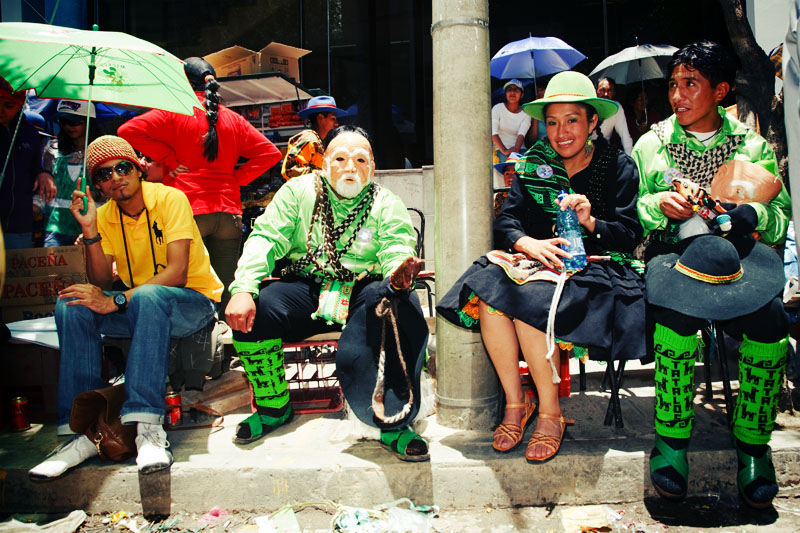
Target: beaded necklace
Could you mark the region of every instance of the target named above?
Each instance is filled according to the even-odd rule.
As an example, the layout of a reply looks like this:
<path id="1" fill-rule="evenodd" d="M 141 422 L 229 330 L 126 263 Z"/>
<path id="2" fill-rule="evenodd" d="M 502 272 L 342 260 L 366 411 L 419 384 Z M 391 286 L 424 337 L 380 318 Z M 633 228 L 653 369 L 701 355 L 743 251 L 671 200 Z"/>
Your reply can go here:
<path id="1" fill-rule="evenodd" d="M 369 189 L 359 204 L 349 211 L 347 215 L 339 225 L 334 227 L 332 208 L 327 188 L 321 177 L 318 174 L 315 178 L 316 199 L 307 234 L 307 254 L 291 265 L 282 270 L 282 276 L 299 273 L 309 265 L 313 265 L 307 276 L 319 272 L 325 272 L 325 265 L 319 259 L 324 251 L 328 259 L 327 264 L 333 271 L 333 275 L 325 273 L 325 278 L 343 281 L 354 280 L 355 274 L 341 265 L 340 259 L 348 251 L 366 220 L 371 210 L 373 200 L 380 188 L 379 184 L 371 183 L 367 185 Z M 313 229 L 316 223 L 322 224 L 323 236 L 323 242 L 313 250 L 311 248 Z M 336 243 L 346 230 L 352 225 L 360 213 L 360 217 L 350 236 L 341 249 L 336 250 Z"/>

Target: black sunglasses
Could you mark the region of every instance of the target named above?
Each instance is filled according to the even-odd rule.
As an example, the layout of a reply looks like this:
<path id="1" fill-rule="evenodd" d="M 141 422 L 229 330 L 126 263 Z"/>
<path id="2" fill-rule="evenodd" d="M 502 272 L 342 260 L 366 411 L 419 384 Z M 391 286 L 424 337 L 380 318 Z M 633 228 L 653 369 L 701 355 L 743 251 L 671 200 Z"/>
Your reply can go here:
<path id="1" fill-rule="evenodd" d="M 123 177 L 129 175 L 134 169 L 134 164 L 128 161 L 122 161 L 113 166 L 96 168 L 93 174 L 93 179 L 96 184 L 103 183 L 112 178 L 112 174 L 115 173 L 119 176 Z"/>

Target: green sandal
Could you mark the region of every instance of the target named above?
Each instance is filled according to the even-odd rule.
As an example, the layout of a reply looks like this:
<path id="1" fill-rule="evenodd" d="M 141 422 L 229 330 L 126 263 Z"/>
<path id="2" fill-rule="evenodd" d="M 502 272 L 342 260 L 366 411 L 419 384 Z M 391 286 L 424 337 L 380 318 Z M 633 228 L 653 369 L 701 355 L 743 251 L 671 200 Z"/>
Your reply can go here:
<path id="1" fill-rule="evenodd" d="M 397 457 L 403 461 L 416 462 L 428 461 L 430 457 L 428 450 L 428 442 L 409 428 L 405 428 L 398 431 L 381 431 L 380 441 L 382 446 L 391 452 Z M 416 441 L 422 442 L 425 445 L 426 453 L 418 455 L 409 455 L 407 452 L 409 443 Z"/>
<path id="2" fill-rule="evenodd" d="M 286 412 L 280 417 L 272 417 L 255 412 L 237 425 L 236 432 L 232 440 L 236 444 L 248 444 L 254 442 L 273 430 L 289 422 L 293 416 L 293 412 L 291 406 L 287 406 Z M 246 425 L 250 427 L 250 438 L 244 438 L 236 436 L 240 428 Z"/>
<path id="3" fill-rule="evenodd" d="M 654 450 L 658 450 L 660 455 L 653 457 L 652 452 L 649 461 L 651 480 L 656 491 L 663 497 L 668 500 L 675 501 L 679 501 L 685 498 L 688 484 L 688 479 L 689 467 L 687 457 L 688 448 L 676 450 L 663 441 L 660 435 L 656 434 Z M 653 476 L 654 472 L 665 467 L 672 467 L 681 477 L 684 483 L 684 490 L 680 493 L 673 493 L 660 486 L 657 481 Z"/>
<path id="4" fill-rule="evenodd" d="M 770 506 L 778 490 L 775 471 L 769 450 L 759 458 L 753 456 L 740 449 L 734 438 L 734 446 L 736 450 L 738 459 L 743 466 L 737 473 L 737 485 L 741 496 L 749 506 L 758 509 L 764 509 Z M 769 482 L 752 490 L 749 497 L 746 493 L 746 488 L 760 478 Z M 753 499 L 753 495 L 757 490 L 760 494 L 758 499 Z"/>

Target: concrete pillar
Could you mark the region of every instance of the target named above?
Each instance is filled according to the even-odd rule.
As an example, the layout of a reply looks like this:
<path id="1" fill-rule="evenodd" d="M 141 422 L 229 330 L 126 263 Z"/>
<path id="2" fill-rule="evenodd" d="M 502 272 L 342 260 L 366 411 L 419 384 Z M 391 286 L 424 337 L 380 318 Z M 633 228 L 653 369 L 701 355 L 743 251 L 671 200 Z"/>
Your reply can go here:
<path id="1" fill-rule="evenodd" d="M 434 0 L 432 6 L 434 134 L 435 245 L 437 294 L 441 297 L 475 259 L 490 249 L 492 216 L 490 179 L 491 173 L 489 41 L 488 18 L 488 0 Z M 437 355 L 436 359 L 438 422 L 446 426 L 464 429 L 486 429 L 494 423 L 499 395 L 497 378 L 479 335 L 455 326 L 439 317 L 436 326 Z"/>

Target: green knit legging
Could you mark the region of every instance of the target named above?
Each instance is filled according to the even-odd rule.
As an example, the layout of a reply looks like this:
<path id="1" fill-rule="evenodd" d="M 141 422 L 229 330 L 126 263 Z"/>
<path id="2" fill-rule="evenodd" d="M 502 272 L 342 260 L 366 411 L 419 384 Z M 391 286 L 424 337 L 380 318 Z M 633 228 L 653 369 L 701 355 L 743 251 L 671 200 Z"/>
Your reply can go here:
<path id="1" fill-rule="evenodd" d="M 789 337 L 773 343 L 763 343 L 751 340 L 744 334 L 740 350 L 741 357 L 739 363 L 739 391 L 732 426 L 734 436 L 743 442 L 750 444 L 767 444 L 770 439 L 776 417 L 779 395 L 785 369 Z"/>
<path id="2" fill-rule="evenodd" d="M 233 344 L 241 361 L 253 390 L 254 399 L 257 406 L 279 409 L 285 406 L 289 401 L 288 385 L 285 377 L 283 347 L 281 339 L 270 339 L 253 343 L 233 340 Z"/>
<path id="3" fill-rule="evenodd" d="M 751 340 L 745 334 L 740 348 L 739 373 L 739 390 L 732 425 L 733 435 L 743 442 L 751 444 L 765 444 L 769 442 L 774 425 L 779 394 L 786 362 L 788 338 L 774 343 L 763 343 Z M 690 438 L 693 421 L 694 368 L 699 340 L 696 335 L 682 336 L 660 324 L 656 324 L 654 339 L 656 365 L 655 376 L 655 427 L 658 434 L 665 437 Z"/>
<path id="4" fill-rule="evenodd" d="M 681 336 L 669 328 L 657 323 L 654 332 L 655 370 L 655 429 L 658 434 L 665 437 L 690 438 L 693 419 L 694 368 L 699 341 L 696 335 Z"/>

